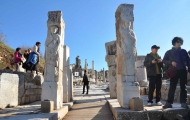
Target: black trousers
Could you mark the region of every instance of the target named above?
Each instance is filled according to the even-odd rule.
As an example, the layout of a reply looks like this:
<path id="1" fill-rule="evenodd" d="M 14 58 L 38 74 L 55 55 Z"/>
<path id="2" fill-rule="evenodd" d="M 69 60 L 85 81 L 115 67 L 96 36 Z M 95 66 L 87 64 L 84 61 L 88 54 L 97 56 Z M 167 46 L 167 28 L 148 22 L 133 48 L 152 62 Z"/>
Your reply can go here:
<path id="1" fill-rule="evenodd" d="M 160 74 L 155 75 L 157 76 L 149 76 L 149 93 L 148 98 L 149 98 L 148 102 L 153 103 L 152 99 L 153 101 L 153 94 L 156 87 L 156 103 L 160 101 L 161 96 L 161 92 L 162 80 L 161 79 L 162 75 Z"/>
<path id="2" fill-rule="evenodd" d="M 187 91 L 186 87 L 187 83 L 187 70 L 185 69 L 181 69 L 183 70 L 177 70 L 177 72 L 175 76 L 170 79 L 170 86 L 168 95 L 168 99 L 167 102 L 171 104 L 173 104 L 175 91 L 176 89 L 177 84 L 179 79 L 180 79 L 180 90 L 181 88 L 180 95 L 180 102 L 182 103 L 186 103 L 187 101 Z"/>
<path id="3" fill-rule="evenodd" d="M 88 93 L 89 86 L 89 82 L 84 82 L 83 85 L 83 94 L 85 91 L 85 87 L 86 85 L 87 93 Z"/>

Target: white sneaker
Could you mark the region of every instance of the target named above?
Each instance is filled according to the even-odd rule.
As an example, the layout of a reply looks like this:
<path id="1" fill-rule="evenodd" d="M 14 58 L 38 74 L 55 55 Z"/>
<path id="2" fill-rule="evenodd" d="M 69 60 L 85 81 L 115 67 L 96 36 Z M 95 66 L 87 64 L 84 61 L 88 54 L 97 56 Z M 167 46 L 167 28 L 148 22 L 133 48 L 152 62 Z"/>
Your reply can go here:
<path id="1" fill-rule="evenodd" d="M 149 102 L 147 105 L 148 106 L 152 106 L 152 103 Z"/>
<path id="2" fill-rule="evenodd" d="M 157 106 L 162 106 L 163 104 L 161 102 L 157 102 Z"/>

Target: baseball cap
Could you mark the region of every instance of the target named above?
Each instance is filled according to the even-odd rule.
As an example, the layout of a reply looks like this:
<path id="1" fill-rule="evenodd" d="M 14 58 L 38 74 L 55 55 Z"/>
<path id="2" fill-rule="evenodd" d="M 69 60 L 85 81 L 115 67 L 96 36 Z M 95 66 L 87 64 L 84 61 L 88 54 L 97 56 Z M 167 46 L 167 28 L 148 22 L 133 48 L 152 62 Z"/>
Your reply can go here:
<path id="1" fill-rule="evenodd" d="M 156 45 L 154 45 L 150 48 L 152 49 L 157 48 L 155 49 L 160 49 L 160 47 Z"/>

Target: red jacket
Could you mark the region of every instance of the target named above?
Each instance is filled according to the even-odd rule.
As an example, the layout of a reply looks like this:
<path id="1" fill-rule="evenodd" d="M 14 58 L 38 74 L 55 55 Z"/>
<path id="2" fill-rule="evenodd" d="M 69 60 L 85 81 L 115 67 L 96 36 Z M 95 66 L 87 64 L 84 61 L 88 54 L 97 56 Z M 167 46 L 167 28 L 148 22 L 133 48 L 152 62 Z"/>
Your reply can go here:
<path id="1" fill-rule="evenodd" d="M 14 54 L 14 63 L 21 63 L 22 60 L 21 59 L 22 57 L 20 53 L 16 51 Z"/>

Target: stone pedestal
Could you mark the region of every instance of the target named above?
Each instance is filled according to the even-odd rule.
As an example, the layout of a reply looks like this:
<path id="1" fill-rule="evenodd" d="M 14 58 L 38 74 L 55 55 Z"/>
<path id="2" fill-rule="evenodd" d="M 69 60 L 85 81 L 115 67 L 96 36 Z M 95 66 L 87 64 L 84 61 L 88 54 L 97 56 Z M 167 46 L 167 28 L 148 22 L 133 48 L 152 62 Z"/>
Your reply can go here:
<path id="1" fill-rule="evenodd" d="M 49 113 L 53 111 L 54 109 L 54 102 L 52 101 L 42 101 L 41 104 L 41 112 L 44 113 Z"/>
<path id="2" fill-rule="evenodd" d="M 106 54 L 106 61 L 108 65 L 108 76 L 109 84 L 110 94 L 110 98 L 117 98 L 117 94 L 116 92 L 117 88 L 116 90 L 117 85 L 116 82 L 117 84 L 116 73 L 116 60 L 115 62 L 116 56 L 116 41 L 110 41 L 112 42 L 108 42 L 105 44 L 107 56 Z"/>
<path id="3" fill-rule="evenodd" d="M 63 82 L 62 80 L 63 84 L 63 102 L 67 103 L 68 102 L 70 101 L 69 95 L 70 93 L 70 89 L 69 91 L 70 87 L 70 83 L 71 85 L 70 80 L 71 76 L 70 75 L 70 59 L 69 61 L 70 57 L 69 59 L 70 55 L 69 48 L 68 46 L 64 46 L 64 54 L 63 55 L 64 57 L 63 64 L 64 62 L 63 66 L 64 64 L 63 71 Z"/>
<path id="4" fill-rule="evenodd" d="M 136 37 L 132 28 L 133 28 L 133 20 L 134 22 L 133 10 L 134 6 L 129 4 L 121 4 L 118 8 L 116 12 L 116 34 L 117 38 L 116 42 L 117 50 L 117 98 L 120 105 L 124 108 L 129 108 L 129 100 L 135 97 L 140 97 L 140 88 L 136 82 L 136 73 L 135 64 L 137 55 L 136 46 Z"/>
<path id="5" fill-rule="evenodd" d="M 136 66 L 137 82 L 139 82 L 140 86 L 143 87 L 147 87 L 148 85 L 147 76 L 146 67 L 145 69 L 144 64 L 145 56 L 139 56 L 137 57 Z"/>
<path id="6" fill-rule="evenodd" d="M 63 20 L 61 11 L 50 11 L 52 12 L 48 12 L 48 19 L 47 23 L 48 29 L 48 33 L 47 38 L 45 44 L 45 55 L 44 57 L 46 62 L 45 63 L 44 82 L 42 85 L 42 95 L 41 97 L 42 101 L 47 100 L 47 99 L 54 102 L 54 109 L 58 109 L 62 107 L 63 99 L 63 91 L 62 82 L 63 76 L 62 78 L 63 68 L 63 50 L 64 38 L 63 40 L 64 34 L 64 29 L 65 25 Z"/>
<path id="7" fill-rule="evenodd" d="M 140 111 L 144 109 L 143 104 L 143 99 L 138 98 L 134 98 L 130 100 L 130 109 L 136 111 Z"/>

